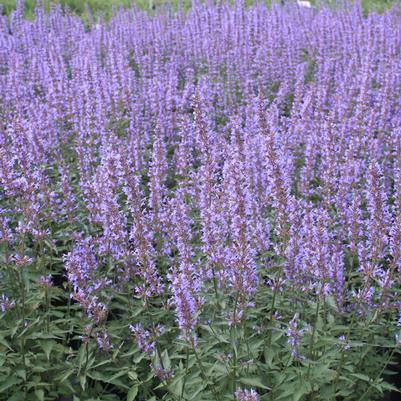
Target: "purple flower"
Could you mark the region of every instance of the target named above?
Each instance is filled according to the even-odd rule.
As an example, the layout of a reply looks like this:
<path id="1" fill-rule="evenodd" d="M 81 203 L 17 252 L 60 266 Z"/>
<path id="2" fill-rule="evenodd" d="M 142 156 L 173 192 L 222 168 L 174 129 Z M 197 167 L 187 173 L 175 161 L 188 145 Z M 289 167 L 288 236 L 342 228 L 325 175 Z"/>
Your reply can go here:
<path id="1" fill-rule="evenodd" d="M 175 317 L 180 336 L 194 345 L 201 321 L 213 323 L 213 315 L 232 327 L 254 317 L 251 308 L 260 306 L 262 292 L 272 291 L 281 299 L 289 291 L 302 292 L 311 303 L 321 297 L 341 313 L 346 310 L 364 316 L 375 311 L 383 320 L 398 310 L 401 269 L 401 183 L 400 48 L 401 26 L 399 13 L 393 10 L 363 18 L 361 8 L 334 10 L 322 6 L 312 12 L 292 4 L 270 8 L 258 1 L 246 8 L 242 0 L 232 5 L 194 2 L 189 13 L 159 10 L 154 16 L 128 10 L 114 11 L 109 22 L 87 10 L 87 26 L 80 18 L 56 5 L 47 13 L 39 1 L 33 20 L 25 18 L 23 0 L 9 18 L 0 17 L 0 262 L 6 265 L 1 277 L 5 292 L 14 288 L 13 274 L 36 274 L 39 265 L 63 253 L 63 263 L 52 263 L 52 273 L 66 272 L 67 286 L 59 289 L 78 302 L 92 328 L 83 337 L 95 339 L 100 349 L 107 350 L 112 346 L 106 332 L 108 315 L 114 316 L 115 294 L 128 294 L 132 303 L 142 302 L 148 314 L 158 307 Z M 152 355 L 161 328 L 133 326 L 133 334 L 141 350 Z M 299 359 L 302 330 L 296 314 L 288 324 L 287 337 L 292 356 Z M 19 301 L 2 296 L 2 311 L 10 310 Z M 37 277 L 38 285 L 49 289 L 52 277 Z M 157 364 L 151 368 L 164 381 L 166 373 Z M 253 398 L 252 390 L 241 390 L 237 398 Z M 286 319 L 275 315 L 277 327 Z M 249 323 L 259 331 L 265 330 L 253 321 Z M 340 348 L 347 347 L 338 339 Z"/>
<path id="2" fill-rule="evenodd" d="M 10 310 L 16 305 L 16 301 L 15 300 L 11 300 L 4 294 L 2 294 L 0 298 L 0 309 L 2 313 L 4 313 Z"/>
<path id="3" fill-rule="evenodd" d="M 340 335 L 338 339 L 340 343 L 340 348 L 341 352 L 345 352 L 349 350 L 351 347 L 351 346 L 344 335 Z"/>
<path id="4" fill-rule="evenodd" d="M 110 339 L 108 334 L 107 331 L 103 331 L 96 336 L 96 341 L 99 348 L 101 350 L 105 352 L 109 352 L 112 347 L 112 346 L 110 343 Z"/>
<path id="5" fill-rule="evenodd" d="M 184 338 L 193 342 L 194 337 L 194 333 L 198 320 L 198 314 L 201 303 L 201 299 L 199 299 L 196 280 L 184 272 L 178 272 L 173 270 L 173 271 L 169 273 L 169 279 L 171 282 L 170 286 L 172 293 L 172 301 L 175 307 L 178 325 Z"/>
<path id="6" fill-rule="evenodd" d="M 237 389 L 235 393 L 235 400 L 238 401 L 257 401 L 259 400 L 257 392 L 254 389 L 248 390 Z"/>
<path id="7" fill-rule="evenodd" d="M 144 352 L 149 354 L 153 354 L 155 349 L 155 342 L 151 335 L 151 332 L 147 330 L 144 330 L 140 324 L 136 324 L 138 325 L 130 325 L 130 329 L 133 335 L 140 350 Z"/>
<path id="8" fill-rule="evenodd" d="M 39 284 L 43 287 L 48 289 L 52 287 L 53 285 L 52 279 L 52 275 L 50 273 L 48 276 L 44 276 L 40 277 L 39 282 Z"/>
<path id="9" fill-rule="evenodd" d="M 173 371 L 170 369 L 163 368 L 159 363 L 156 364 L 150 363 L 150 367 L 154 374 L 162 381 L 168 381 L 173 378 Z"/>
<path id="10" fill-rule="evenodd" d="M 299 349 L 301 337 L 301 332 L 299 328 L 298 327 L 298 316 L 296 313 L 293 318 L 289 322 L 287 331 L 288 343 L 290 346 L 291 352 L 291 356 L 295 359 L 302 358 L 302 357 L 299 353 Z"/>

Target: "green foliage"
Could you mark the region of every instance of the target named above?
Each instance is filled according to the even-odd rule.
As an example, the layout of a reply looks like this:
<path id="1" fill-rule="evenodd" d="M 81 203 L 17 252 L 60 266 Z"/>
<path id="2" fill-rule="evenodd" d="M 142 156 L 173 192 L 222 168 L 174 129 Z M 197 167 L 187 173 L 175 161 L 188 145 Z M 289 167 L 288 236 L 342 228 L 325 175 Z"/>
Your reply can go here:
<path id="1" fill-rule="evenodd" d="M 257 389 L 261 400 L 290 401 L 371 400 L 394 387 L 383 380 L 383 372 L 399 352 L 394 340 L 395 333 L 389 329 L 389 316 L 378 313 L 355 316 L 352 312 L 339 311 L 334 300 L 323 295 L 318 298 L 284 286 L 276 291 L 269 285 L 258 290 L 254 306 L 238 326 L 229 326 L 226 317 L 233 308 L 233 300 L 226 299 L 211 286 L 204 293 L 205 305 L 198 330 L 196 341 L 181 339 L 174 323 L 174 311 L 156 302 L 145 305 L 131 294 L 107 289 L 109 317 L 100 327 L 94 326 L 77 305 L 67 297 L 62 289 L 64 282 L 46 288 L 37 280 L 47 271 L 56 276 L 62 272 L 62 256 L 70 246 L 71 227 L 64 227 L 55 232 L 55 241 L 47 238 L 36 244 L 26 238 L 25 253 L 33 257 L 31 265 L 19 266 L 9 257 L 3 244 L 2 265 L 15 281 L 6 280 L 12 287 L 7 291 L 21 301 L 14 309 L 0 316 L 0 400 L 53 400 L 60 396 L 73 396 L 75 400 L 162 400 L 181 401 L 232 400 L 234 390 L 240 387 Z M 127 326 L 140 322 L 144 328 L 152 329 L 156 324 L 164 324 L 165 330 L 159 338 L 154 354 L 140 351 Z M 297 320 L 300 336 L 300 342 L 296 357 L 292 354 L 288 338 L 288 324 L 295 312 L 298 316 Z M 105 331 L 108 335 L 111 348 L 102 350 L 97 339 Z M 278 283 L 279 278 L 274 271 L 265 278 Z"/>
<path id="2" fill-rule="evenodd" d="M 43 2 L 47 10 L 49 10 L 51 4 L 60 4 L 66 6 L 67 5 L 74 14 L 85 16 L 86 12 L 86 4 L 93 14 L 100 12 L 107 17 L 110 17 L 113 7 L 119 8 L 120 6 L 129 7 L 133 4 L 132 0 L 89 0 L 85 1 L 77 0 L 44 0 Z M 36 0 L 25 0 L 25 12 L 28 17 L 33 17 L 36 5 Z M 5 13 L 8 14 L 15 9 L 16 0 L 1 0 L 0 4 L 3 4 Z M 150 5 L 148 0 L 139 0 L 133 3 L 135 4 L 144 9 L 148 9 Z M 159 0 L 153 2 L 154 5 L 162 4 Z"/>
<path id="3" fill-rule="evenodd" d="M 111 15 L 113 7 L 119 7 L 121 6 L 128 7 L 134 4 L 145 10 L 165 4 L 167 4 L 167 0 L 88 0 L 84 1 L 80 0 L 44 0 L 44 4 L 48 10 L 51 3 L 67 5 L 75 14 L 85 16 L 85 5 L 87 4 L 93 13 L 102 12 L 107 18 Z M 362 6 L 365 13 L 372 11 L 382 12 L 397 2 L 394 0 L 361 0 Z M 27 16 L 31 18 L 34 14 L 34 10 L 36 5 L 36 0 L 25 0 L 25 8 Z M 0 0 L 0 4 L 3 4 L 5 13 L 8 14 L 15 8 L 16 0 Z M 337 2 L 333 0 L 326 0 L 322 1 L 316 0 L 312 0 L 311 3 L 314 4 L 327 3 L 335 6 Z M 187 0 L 183 0 L 183 5 L 186 10 L 191 6 L 191 1 Z M 178 0 L 172 0 L 171 3 L 176 8 L 178 4 Z M 246 5 L 252 4 L 252 0 L 245 0 Z M 271 0 L 266 0 L 268 4 Z"/>

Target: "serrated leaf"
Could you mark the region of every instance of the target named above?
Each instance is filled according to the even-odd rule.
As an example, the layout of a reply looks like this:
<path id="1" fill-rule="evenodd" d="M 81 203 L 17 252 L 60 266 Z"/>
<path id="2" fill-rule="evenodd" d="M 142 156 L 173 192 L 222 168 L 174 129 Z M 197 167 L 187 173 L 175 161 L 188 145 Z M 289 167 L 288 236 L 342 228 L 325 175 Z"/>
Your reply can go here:
<path id="1" fill-rule="evenodd" d="M 12 396 L 7 399 L 7 401 L 20 401 L 24 399 L 25 395 L 22 391 L 15 391 Z"/>
<path id="2" fill-rule="evenodd" d="M 136 357 L 135 357 L 133 361 L 134 361 L 135 364 L 139 364 L 145 357 L 145 354 L 141 353 Z"/>
<path id="3" fill-rule="evenodd" d="M 309 394 L 312 390 L 311 386 L 309 383 L 305 382 L 303 382 L 295 392 L 293 397 L 293 401 L 299 401 L 305 395 Z"/>
<path id="4" fill-rule="evenodd" d="M 138 387 L 137 385 L 133 385 L 129 390 L 127 394 L 127 401 L 133 401 L 135 400 L 138 393 Z"/>
<path id="5" fill-rule="evenodd" d="M 357 373 L 354 373 L 350 375 L 352 376 L 359 379 L 364 381 L 369 382 L 371 381 L 370 377 L 366 375 Z"/>
<path id="6" fill-rule="evenodd" d="M 273 359 L 275 355 L 275 353 L 273 349 L 271 348 L 264 350 L 264 356 L 266 363 L 269 368 L 271 368 L 273 364 Z"/>
<path id="7" fill-rule="evenodd" d="M 387 382 L 382 382 L 381 385 L 381 387 L 385 390 L 400 393 L 401 391 L 401 390 L 396 387 L 393 385 Z"/>
<path id="8" fill-rule="evenodd" d="M 10 376 L 5 380 L 1 382 L 0 383 L 0 394 L 7 390 L 9 388 L 17 384 L 21 383 L 22 380 L 19 378 L 15 376 Z"/>
<path id="9" fill-rule="evenodd" d="M 180 396 L 181 393 L 183 388 L 183 376 L 178 376 L 174 378 L 174 379 L 170 384 L 168 387 L 169 391 L 173 394 L 177 396 Z"/>
<path id="10" fill-rule="evenodd" d="M 41 343 L 41 346 L 43 350 L 45 353 L 47 360 L 51 359 L 50 358 L 50 354 L 53 348 L 56 344 L 57 343 L 53 340 L 49 340 Z"/>
<path id="11" fill-rule="evenodd" d="M 247 385 L 254 387 L 256 387 L 270 390 L 270 388 L 263 383 L 259 377 L 243 377 L 245 378 L 240 378 L 239 381 L 244 384 Z"/>
<path id="12" fill-rule="evenodd" d="M 4 345 L 4 346 L 10 350 L 12 350 L 12 349 L 9 343 L 2 337 L 0 337 L 0 344 Z"/>
<path id="13" fill-rule="evenodd" d="M 26 381 L 26 373 L 25 369 L 19 369 L 15 371 L 16 375 L 20 377 L 25 381 Z"/>
<path id="14" fill-rule="evenodd" d="M 128 377 L 132 380 L 137 380 L 138 376 L 136 372 L 137 371 L 130 370 L 128 373 Z"/>
<path id="15" fill-rule="evenodd" d="M 162 353 L 162 359 L 163 365 L 165 369 L 170 369 L 171 365 L 171 362 L 168 353 L 169 352 L 165 349 Z"/>
<path id="16" fill-rule="evenodd" d="M 67 370 L 64 374 L 57 376 L 57 380 L 58 380 L 62 383 L 66 381 L 70 375 L 71 376 L 74 372 L 74 369 L 71 369 Z"/>

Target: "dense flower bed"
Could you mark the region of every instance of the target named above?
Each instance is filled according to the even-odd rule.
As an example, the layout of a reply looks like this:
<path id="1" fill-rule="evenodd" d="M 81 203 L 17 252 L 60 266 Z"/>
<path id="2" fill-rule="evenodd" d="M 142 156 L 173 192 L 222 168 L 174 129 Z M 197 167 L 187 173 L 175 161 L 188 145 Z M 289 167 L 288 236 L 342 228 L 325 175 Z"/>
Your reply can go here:
<path id="1" fill-rule="evenodd" d="M 392 387 L 382 377 L 398 353 L 399 339 L 401 244 L 401 19 L 400 9 L 363 17 L 359 6 L 333 10 L 256 4 L 246 9 L 240 1 L 234 4 L 195 4 L 187 14 L 160 9 L 154 17 L 135 9 L 117 11 L 107 24 L 100 15 L 89 19 L 88 25 L 55 5 L 48 15 L 39 6 L 34 21 L 24 20 L 21 2 L 9 21 L 4 16 L 0 21 L 0 313 L 0 399 L 5 400 L 54 400 L 63 395 L 79 400 L 350 400 L 368 401 Z"/>

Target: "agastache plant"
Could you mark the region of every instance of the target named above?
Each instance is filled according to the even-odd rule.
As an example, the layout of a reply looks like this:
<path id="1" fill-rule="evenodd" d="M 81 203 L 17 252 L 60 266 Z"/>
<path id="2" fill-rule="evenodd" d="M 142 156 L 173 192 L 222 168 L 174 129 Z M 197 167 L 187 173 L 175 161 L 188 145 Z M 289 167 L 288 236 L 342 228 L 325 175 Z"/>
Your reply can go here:
<path id="1" fill-rule="evenodd" d="M 135 5 L 103 14 L 87 7 L 82 18 L 60 4 L 37 2 L 35 10 L 18 0 L 14 11 L 0 19 L 0 400 L 94 399 L 168 401 L 234 400 L 369 401 L 393 389 L 388 372 L 400 361 L 401 285 L 401 14 L 398 6 L 380 13 L 366 13 L 359 2 L 309 7 L 291 2 L 278 3 L 213 1 L 158 5 L 147 13 Z"/>

